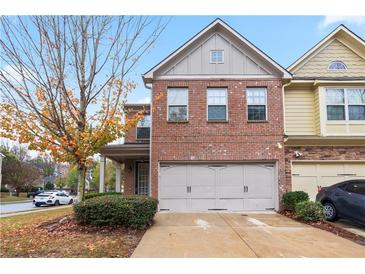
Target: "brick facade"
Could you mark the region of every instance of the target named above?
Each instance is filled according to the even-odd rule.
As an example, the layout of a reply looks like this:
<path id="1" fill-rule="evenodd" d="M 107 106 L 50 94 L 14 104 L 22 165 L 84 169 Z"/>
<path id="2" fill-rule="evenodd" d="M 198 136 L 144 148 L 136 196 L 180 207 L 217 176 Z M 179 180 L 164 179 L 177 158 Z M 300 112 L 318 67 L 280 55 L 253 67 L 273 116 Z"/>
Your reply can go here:
<path id="1" fill-rule="evenodd" d="M 250 80 L 202 81 L 198 80 L 182 81 L 167 81 L 157 80 L 153 82 L 152 112 L 151 185 L 151 193 L 153 197 L 158 197 L 158 170 L 159 162 L 166 161 L 270 161 L 278 163 L 279 193 L 281 194 L 287 190 L 283 188 L 285 179 L 284 164 L 283 131 L 282 88 L 281 80 Z M 188 122 L 178 123 L 167 122 L 167 87 L 187 87 L 189 91 Z M 248 122 L 246 115 L 246 87 L 267 87 L 268 93 L 268 122 Z M 228 122 L 207 122 L 207 87 L 226 87 L 228 91 Z"/>
<path id="2" fill-rule="evenodd" d="M 294 160 L 309 160 L 313 161 L 328 160 L 365 160 L 365 147 L 337 146 L 303 146 L 295 147 L 289 146 L 291 147 L 285 147 L 285 188 L 291 191 L 291 162 Z M 298 158 L 295 157 L 294 152 L 299 151 L 302 155 Z"/>

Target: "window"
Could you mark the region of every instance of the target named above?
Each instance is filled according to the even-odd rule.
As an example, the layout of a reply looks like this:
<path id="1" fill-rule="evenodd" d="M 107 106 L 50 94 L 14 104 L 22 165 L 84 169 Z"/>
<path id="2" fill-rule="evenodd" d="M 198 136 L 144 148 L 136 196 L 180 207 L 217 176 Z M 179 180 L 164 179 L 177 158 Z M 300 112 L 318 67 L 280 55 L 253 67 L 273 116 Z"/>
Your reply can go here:
<path id="1" fill-rule="evenodd" d="M 351 193 L 353 193 L 365 195 L 365 183 L 357 182 L 352 182 L 348 184 L 346 190 Z"/>
<path id="2" fill-rule="evenodd" d="M 328 67 L 329 70 L 346 70 L 347 68 L 345 64 L 343 62 L 339 61 L 334 61 L 330 63 Z"/>
<path id="3" fill-rule="evenodd" d="M 247 91 L 247 112 L 248 120 L 251 121 L 262 121 L 267 120 L 267 89 L 265 88 L 248 88 Z"/>
<path id="4" fill-rule="evenodd" d="M 151 119 L 150 115 L 146 115 L 138 122 L 137 127 L 137 136 L 136 134 L 137 140 L 146 139 L 150 139 L 150 131 Z"/>
<path id="5" fill-rule="evenodd" d="M 188 119 L 188 89 L 186 88 L 169 88 L 168 90 L 168 94 L 167 98 L 168 102 L 168 121 L 179 122 L 187 121 Z"/>
<path id="6" fill-rule="evenodd" d="M 227 119 L 227 89 L 225 88 L 208 88 L 207 93 L 208 115 L 208 121 L 226 121 Z"/>
<path id="7" fill-rule="evenodd" d="M 326 91 L 327 117 L 327 120 L 365 120 L 365 89 L 357 88 L 327 88 Z"/>
<path id="8" fill-rule="evenodd" d="M 214 64 L 220 63 L 224 63 L 224 51 L 222 50 L 214 50 L 210 52 L 210 63 L 216 63 Z"/>

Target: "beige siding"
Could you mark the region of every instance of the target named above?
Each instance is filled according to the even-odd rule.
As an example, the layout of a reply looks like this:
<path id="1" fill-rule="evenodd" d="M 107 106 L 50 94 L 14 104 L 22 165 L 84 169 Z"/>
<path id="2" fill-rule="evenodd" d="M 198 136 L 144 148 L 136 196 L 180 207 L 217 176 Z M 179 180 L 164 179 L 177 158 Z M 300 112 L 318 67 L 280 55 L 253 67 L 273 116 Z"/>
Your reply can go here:
<path id="1" fill-rule="evenodd" d="M 314 95 L 313 91 L 304 89 L 302 90 L 285 90 L 285 111 L 286 135 L 315 135 L 317 131 L 315 121 L 315 112 Z"/>
<path id="2" fill-rule="evenodd" d="M 365 76 L 365 60 L 340 41 L 335 39 L 331 42 L 315 55 L 311 58 L 303 65 L 297 68 L 294 72 L 295 76 L 304 77 L 341 77 L 345 76 L 352 77 L 356 77 Z M 330 62 L 336 60 L 340 60 L 344 62 L 347 67 L 347 71 L 332 71 L 328 70 L 328 66 Z"/>
<path id="3" fill-rule="evenodd" d="M 318 87 L 314 92 L 314 122 L 315 132 L 318 136 L 320 134 L 321 130 L 320 110 L 319 90 Z"/>

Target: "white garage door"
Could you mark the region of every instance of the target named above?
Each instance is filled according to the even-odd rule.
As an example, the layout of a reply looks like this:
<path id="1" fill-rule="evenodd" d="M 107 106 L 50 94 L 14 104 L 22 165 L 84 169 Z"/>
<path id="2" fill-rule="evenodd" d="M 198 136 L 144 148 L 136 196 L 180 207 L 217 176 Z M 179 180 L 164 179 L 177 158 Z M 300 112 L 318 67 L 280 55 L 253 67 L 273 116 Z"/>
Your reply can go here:
<path id="1" fill-rule="evenodd" d="M 160 210 L 185 211 L 228 210 L 260 210 L 271 209 L 275 207 L 275 169 L 273 164 L 269 164 L 221 165 L 165 165 L 160 165 L 159 188 L 159 202 Z"/>
<path id="2" fill-rule="evenodd" d="M 297 161 L 299 162 L 293 162 L 292 167 L 292 190 L 302 190 L 308 193 L 311 199 L 315 201 L 315 197 L 318 192 L 318 185 L 323 187 L 332 185 L 346 180 L 355 179 L 365 179 L 365 162 L 303 162 Z"/>

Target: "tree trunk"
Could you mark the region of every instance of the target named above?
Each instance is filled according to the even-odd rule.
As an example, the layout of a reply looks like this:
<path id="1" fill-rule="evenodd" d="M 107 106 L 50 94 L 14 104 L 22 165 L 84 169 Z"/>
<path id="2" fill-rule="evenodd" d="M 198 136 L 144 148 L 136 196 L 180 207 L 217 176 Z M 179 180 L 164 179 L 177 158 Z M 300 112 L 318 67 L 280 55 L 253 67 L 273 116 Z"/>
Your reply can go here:
<path id="1" fill-rule="evenodd" d="M 80 202 L 84 200 L 85 187 L 86 175 L 87 168 L 85 164 L 79 164 L 78 167 L 78 194 L 77 192 L 78 201 Z"/>

